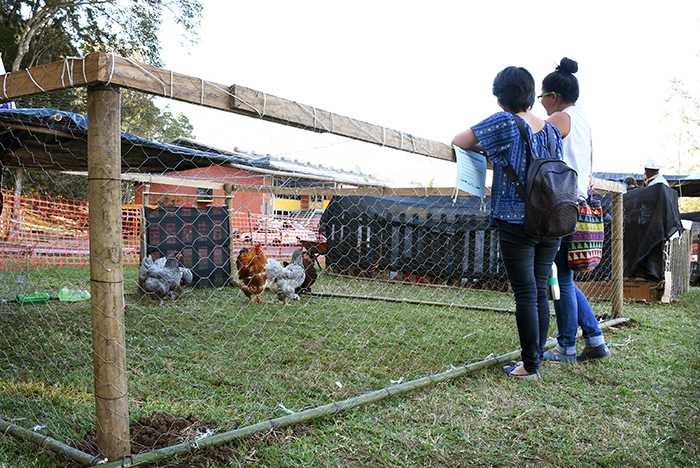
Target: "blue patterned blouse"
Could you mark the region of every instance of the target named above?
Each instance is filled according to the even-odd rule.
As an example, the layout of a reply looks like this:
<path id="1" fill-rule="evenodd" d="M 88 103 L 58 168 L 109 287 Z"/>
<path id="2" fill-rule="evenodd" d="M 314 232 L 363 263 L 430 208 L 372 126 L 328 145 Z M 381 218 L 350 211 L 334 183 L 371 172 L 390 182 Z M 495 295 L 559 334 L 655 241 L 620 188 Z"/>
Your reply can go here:
<path id="1" fill-rule="evenodd" d="M 527 165 L 526 146 L 522 139 L 514 116 L 507 112 L 498 112 L 472 127 L 474 134 L 483 147 L 488 157 L 493 163 L 493 182 L 491 190 L 491 205 L 490 222 L 494 225 L 494 219 L 500 219 L 515 224 L 523 224 L 524 212 L 524 203 L 508 176 L 502 168 L 510 162 L 521 181 L 525 182 Z M 542 130 L 533 134 L 529 125 L 524 121 L 535 157 L 540 154 L 540 148 L 548 145 L 548 137 L 547 126 L 551 127 L 556 138 L 557 158 L 563 160 L 561 134 L 553 125 L 547 122 Z"/>

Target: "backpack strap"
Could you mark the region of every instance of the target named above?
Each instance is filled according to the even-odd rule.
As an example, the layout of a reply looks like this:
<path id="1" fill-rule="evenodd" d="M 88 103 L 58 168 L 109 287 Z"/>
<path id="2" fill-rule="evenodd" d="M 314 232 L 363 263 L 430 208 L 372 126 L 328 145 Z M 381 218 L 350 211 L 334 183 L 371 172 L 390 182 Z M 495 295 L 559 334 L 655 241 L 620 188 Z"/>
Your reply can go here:
<path id="1" fill-rule="evenodd" d="M 524 186 L 509 161 L 508 161 L 507 165 L 503 167 L 503 169 L 509 177 L 517 192 L 524 202 L 526 198 L 526 194 Z M 513 114 L 519 129 L 520 134 L 526 145 L 526 154 L 528 165 L 532 159 L 532 152 L 527 132 L 524 126 L 522 119 L 518 116 Z"/>

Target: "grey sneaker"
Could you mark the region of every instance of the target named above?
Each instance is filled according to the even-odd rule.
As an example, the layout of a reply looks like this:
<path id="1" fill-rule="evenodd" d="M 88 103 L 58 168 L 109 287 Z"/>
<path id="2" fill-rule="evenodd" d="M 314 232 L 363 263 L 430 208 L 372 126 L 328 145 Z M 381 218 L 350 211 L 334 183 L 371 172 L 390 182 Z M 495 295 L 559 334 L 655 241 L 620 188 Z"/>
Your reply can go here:
<path id="1" fill-rule="evenodd" d="M 605 344 L 599 346 L 588 352 L 583 351 L 581 354 L 576 357 L 576 361 L 584 361 L 604 358 L 612 354 Z"/>
<path id="2" fill-rule="evenodd" d="M 561 362 L 573 362 L 577 360 L 577 356 L 574 354 L 556 354 L 553 349 L 544 352 L 542 356 L 542 360 L 546 361 Z"/>

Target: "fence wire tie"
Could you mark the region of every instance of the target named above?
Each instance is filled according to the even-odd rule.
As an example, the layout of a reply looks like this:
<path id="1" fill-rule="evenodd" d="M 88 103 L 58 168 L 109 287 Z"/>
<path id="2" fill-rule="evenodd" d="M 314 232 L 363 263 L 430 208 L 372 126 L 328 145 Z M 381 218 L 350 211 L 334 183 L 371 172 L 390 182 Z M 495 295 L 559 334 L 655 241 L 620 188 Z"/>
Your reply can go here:
<path id="1" fill-rule="evenodd" d="M 111 82 L 114 73 L 116 69 L 116 67 L 115 60 L 116 62 L 115 56 L 112 52 L 107 55 L 110 57 L 110 61 L 108 65 L 108 67 L 110 71 L 108 80 L 107 84 L 109 85 Z M 83 73 L 85 73 L 85 66 L 83 66 Z M 87 82 L 87 78 L 85 78 L 86 80 Z"/>
<path id="2" fill-rule="evenodd" d="M 64 79 L 67 73 L 68 82 L 69 86 L 73 86 L 74 82 L 73 77 L 72 65 L 76 59 L 80 59 L 80 57 L 66 57 L 63 62 L 61 77 L 61 83 L 65 88 L 65 83 Z M 69 65 L 69 60 L 70 62 L 71 65 Z"/>
<path id="3" fill-rule="evenodd" d="M 312 117 L 312 118 L 314 122 L 313 128 L 322 128 L 327 131 L 329 130 L 323 124 L 319 125 L 320 122 L 316 114 L 317 109 L 314 107 L 310 107 L 313 111 L 313 113 L 308 110 L 303 104 L 297 103 L 295 102 L 305 113 Z"/>
<path id="4" fill-rule="evenodd" d="M 4 76 L 3 83 L 3 92 L 4 98 L 8 99 L 7 98 L 6 85 L 6 81 L 9 74 L 10 73 L 6 73 Z"/>
<path id="5" fill-rule="evenodd" d="M 96 465 L 105 464 L 108 460 L 107 458 L 103 458 L 101 454 L 96 456 L 89 462 L 89 466 L 93 466 Z M 95 462 L 99 459 L 99 460 L 96 464 Z"/>
<path id="6" fill-rule="evenodd" d="M 28 68 L 27 70 L 27 74 L 30 79 L 41 91 L 45 93 L 46 92 L 34 79 Z"/>
<path id="7" fill-rule="evenodd" d="M 132 455 L 127 455 L 122 458 L 122 467 L 124 468 L 130 465 L 133 465 L 134 462 L 133 457 Z M 128 462 L 126 462 L 127 458 L 130 460 L 129 465 L 125 464 Z"/>
<path id="8" fill-rule="evenodd" d="M 189 442 L 189 446 L 191 450 L 198 450 L 199 448 L 199 444 L 197 440 L 195 439 L 194 439 Z"/>
<path id="9" fill-rule="evenodd" d="M 289 414 L 295 414 L 295 411 L 291 410 L 287 408 L 281 403 L 277 405 L 286 413 Z"/>
<path id="10" fill-rule="evenodd" d="M 158 82 L 160 82 L 163 87 L 163 95 L 167 95 L 166 84 L 161 79 L 142 67 L 139 63 L 132 60 L 128 58 L 122 57 L 124 59 L 128 62 L 133 66 L 141 71 L 147 75 L 153 78 Z M 204 81 L 202 78 L 202 82 Z"/>

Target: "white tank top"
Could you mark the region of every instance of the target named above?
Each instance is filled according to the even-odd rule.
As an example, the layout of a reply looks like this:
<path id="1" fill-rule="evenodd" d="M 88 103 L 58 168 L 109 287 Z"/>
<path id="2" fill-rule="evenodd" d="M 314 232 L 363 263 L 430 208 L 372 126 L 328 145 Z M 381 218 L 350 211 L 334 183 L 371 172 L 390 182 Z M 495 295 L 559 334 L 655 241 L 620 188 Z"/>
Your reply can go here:
<path id="1" fill-rule="evenodd" d="M 590 182 L 592 158 L 592 146 L 591 131 L 586 117 L 582 110 L 579 106 L 571 106 L 562 110 L 570 116 L 570 129 L 568 134 L 563 140 L 563 155 L 565 163 L 576 170 L 578 174 L 578 191 L 581 196 L 587 197 Z"/>

